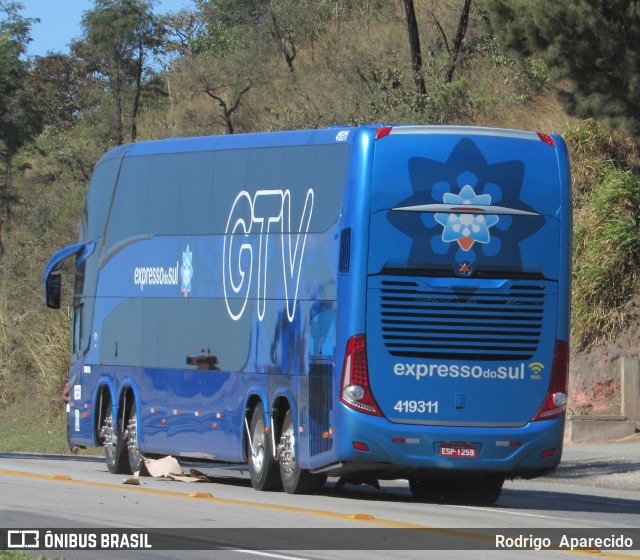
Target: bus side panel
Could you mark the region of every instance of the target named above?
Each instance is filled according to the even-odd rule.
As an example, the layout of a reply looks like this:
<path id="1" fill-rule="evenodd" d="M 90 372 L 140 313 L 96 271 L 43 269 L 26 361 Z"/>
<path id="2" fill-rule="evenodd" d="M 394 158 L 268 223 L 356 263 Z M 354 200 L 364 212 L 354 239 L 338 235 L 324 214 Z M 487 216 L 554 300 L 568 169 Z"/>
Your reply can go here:
<path id="1" fill-rule="evenodd" d="M 254 386 L 268 409 L 278 398 L 289 403 L 311 438 L 319 439 L 329 428 L 327 398 L 320 404 L 303 392 L 317 385 L 315 378 L 309 381 L 310 371 L 334 372 L 330 362 L 334 353 L 339 232 L 337 222 L 348 159 L 347 147 L 330 145 L 211 153 L 171 154 L 125 159 L 101 256 L 92 341 L 85 363 L 103 364 L 118 392 L 126 374 L 136 379 L 140 444 L 142 451 L 232 461 L 243 460 L 244 415 L 248 393 Z"/>

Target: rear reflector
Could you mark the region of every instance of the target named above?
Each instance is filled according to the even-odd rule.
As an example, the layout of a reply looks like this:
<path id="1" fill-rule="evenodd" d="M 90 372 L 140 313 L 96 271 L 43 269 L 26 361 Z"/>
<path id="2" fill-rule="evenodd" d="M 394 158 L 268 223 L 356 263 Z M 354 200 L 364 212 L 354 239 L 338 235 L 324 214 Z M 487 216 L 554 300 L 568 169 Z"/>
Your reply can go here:
<path id="1" fill-rule="evenodd" d="M 391 439 L 392 443 L 407 444 L 418 444 L 419 442 L 419 438 L 409 438 L 399 437 L 395 437 Z"/>
<path id="2" fill-rule="evenodd" d="M 354 441 L 353 443 L 352 441 L 352 445 L 355 450 L 365 452 L 369 452 L 369 449 L 367 444 L 362 442 L 358 442 Z"/>
<path id="3" fill-rule="evenodd" d="M 539 131 L 538 135 L 541 140 L 546 143 L 553 147 L 555 147 L 555 142 L 551 136 L 543 133 L 540 133 Z"/>
<path id="4" fill-rule="evenodd" d="M 383 126 L 385 127 L 378 128 L 375 135 L 375 139 L 377 140 L 386 136 L 390 134 L 393 127 L 389 126 Z"/>

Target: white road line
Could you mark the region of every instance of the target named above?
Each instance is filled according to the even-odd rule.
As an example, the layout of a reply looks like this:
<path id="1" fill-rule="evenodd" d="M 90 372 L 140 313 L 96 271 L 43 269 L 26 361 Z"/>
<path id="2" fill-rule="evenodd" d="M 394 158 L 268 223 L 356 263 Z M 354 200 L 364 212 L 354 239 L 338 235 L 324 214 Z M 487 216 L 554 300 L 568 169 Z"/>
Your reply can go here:
<path id="1" fill-rule="evenodd" d="M 308 560 L 307 558 L 295 556 L 291 556 L 272 553 L 251 550 L 245 549 L 237 549 L 237 551 L 242 553 L 251 554 L 264 557 L 280 559 L 285 560 Z"/>

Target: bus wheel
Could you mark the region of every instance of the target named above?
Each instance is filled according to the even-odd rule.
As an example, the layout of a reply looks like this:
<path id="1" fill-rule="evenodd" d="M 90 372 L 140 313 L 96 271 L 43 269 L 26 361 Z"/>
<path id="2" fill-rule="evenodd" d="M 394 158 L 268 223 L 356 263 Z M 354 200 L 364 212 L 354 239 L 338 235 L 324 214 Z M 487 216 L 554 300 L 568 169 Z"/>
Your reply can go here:
<path id="1" fill-rule="evenodd" d="M 272 443 L 270 435 L 265 432 L 264 415 L 264 409 L 262 403 L 258 403 L 253 412 L 250 428 L 250 440 L 248 443 L 248 462 L 252 485 L 254 489 L 262 491 L 276 490 L 281 488 L 281 483 L 278 469 L 278 465 L 273 456 Z"/>
<path id="2" fill-rule="evenodd" d="M 298 465 L 295 453 L 295 432 L 293 422 L 293 416 L 290 409 L 288 410 L 283 421 L 282 432 L 278 449 L 278 456 L 280 468 L 280 475 L 285 491 L 290 494 L 299 494 L 312 493 L 318 490 L 326 481 L 326 475 L 316 474 L 312 474 L 308 470 L 300 469 Z"/>
<path id="3" fill-rule="evenodd" d="M 126 450 L 121 437 L 115 433 L 115 429 L 111 403 L 107 401 L 106 410 L 106 414 L 103 419 L 99 431 L 99 438 L 105 450 L 105 460 L 108 470 L 114 474 L 128 474 L 129 464 Z"/>
<path id="4" fill-rule="evenodd" d="M 123 440 L 127 450 L 127 460 L 130 473 L 133 474 L 140 471 L 143 461 L 142 457 L 138 448 L 137 412 L 135 402 L 132 402 L 129 409 L 128 421 L 123 436 Z"/>

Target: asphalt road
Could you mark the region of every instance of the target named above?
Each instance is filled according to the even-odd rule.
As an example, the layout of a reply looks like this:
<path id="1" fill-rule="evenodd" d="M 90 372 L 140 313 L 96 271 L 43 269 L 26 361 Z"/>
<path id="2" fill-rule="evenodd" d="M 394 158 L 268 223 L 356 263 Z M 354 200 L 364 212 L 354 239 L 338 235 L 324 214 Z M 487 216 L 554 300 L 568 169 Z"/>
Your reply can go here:
<path id="1" fill-rule="evenodd" d="M 587 552 L 563 550 L 536 552 L 518 549 L 497 553 L 497 535 L 506 535 L 506 543 L 517 536 L 537 538 L 571 535 L 630 535 L 635 540 L 631 550 L 600 547 L 598 558 L 640 558 L 640 438 L 623 443 L 566 446 L 561 466 L 553 476 L 531 481 L 508 481 L 495 507 L 480 507 L 417 503 L 412 500 L 405 481 L 381 482 L 380 490 L 367 485 L 336 487 L 332 478 L 317 496 L 291 496 L 284 493 L 263 493 L 252 490 L 246 471 L 237 467 L 199 467 L 209 476 L 206 483 L 177 482 L 165 479 L 140 478 L 140 486 L 123 484 L 123 476 L 109 474 L 103 461 L 98 458 L 17 454 L 0 454 L 0 525 L 1 529 L 63 528 L 80 530 L 121 528 L 154 530 L 172 542 L 200 550 L 90 551 L 61 550 L 37 553 L 62 558 L 231 558 L 263 557 L 289 559 L 328 559 L 348 557 L 355 560 L 377 558 L 469 558 L 470 550 L 478 560 L 493 558 L 530 558 L 532 554 L 554 559 Z M 207 529 L 193 533 L 183 532 L 194 528 Z"/>

